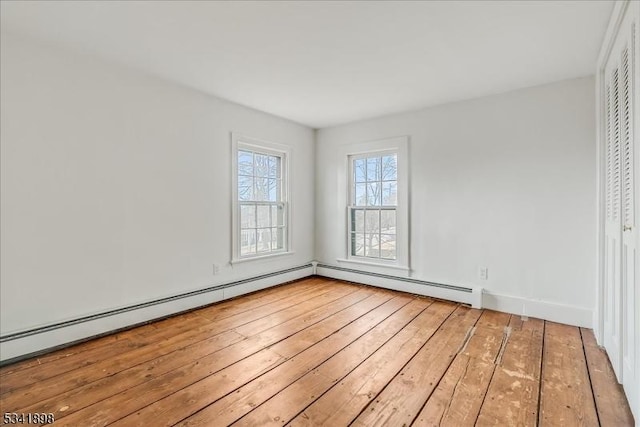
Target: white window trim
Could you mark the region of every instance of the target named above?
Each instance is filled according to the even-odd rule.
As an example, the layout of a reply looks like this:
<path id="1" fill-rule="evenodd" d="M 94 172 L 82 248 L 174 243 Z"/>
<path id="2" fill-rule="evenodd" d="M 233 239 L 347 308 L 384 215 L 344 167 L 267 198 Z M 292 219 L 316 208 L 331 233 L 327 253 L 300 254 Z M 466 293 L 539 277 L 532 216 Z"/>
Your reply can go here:
<path id="1" fill-rule="evenodd" d="M 294 254 L 292 247 L 292 215 L 290 191 L 289 166 L 291 158 L 291 149 L 287 146 L 251 137 L 235 132 L 231 134 L 232 144 L 232 223 L 231 231 L 232 235 L 232 255 L 230 263 L 235 264 L 269 259 Z M 265 154 L 276 155 L 282 157 L 281 186 L 281 192 L 285 213 L 285 228 L 284 249 L 276 252 L 246 256 L 240 256 L 240 232 L 238 189 L 238 151 L 243 148 Z"/>
<path id="2" fill-rule="evenodd" d="M 397 137 L 354 144 L 347 147 L 346 159 L 347 183 L 345 218 L 346 218 L 345 257 L 336 259 L 338 262 L 359 264 L 365 266 L 379 267 L 410 272 L 409 209 L 409 177 L 408 136 Z M 351 196 L 354 177 L 352 171 L 352 158 L 388 153 L 390 152 L 397 153 L 397 182 L 396 233 L 396 260 L 380 259 L 351 255 L 350 241 L 351 233 L 351 222 L 349 216 L 349 208 L 352 204 Z"/>
<path id="3" fill-rule="evenodd" d="M 356 256 L 349 259 L 338 258 L 337 261 L 340 263 L 354 264 L 368 266 L 382 267 L 395 270 L 410 271 L 410 268 L 406 266 L 397 265 L 397 263 L 393 262 L 392 263 L 386 262 L 387 260 L 382 259 L 383 262 L 376 262 L 376 258 L 358 257 Z M 367 261 L 364 259 L 370 259 L 374 261 Z"/>

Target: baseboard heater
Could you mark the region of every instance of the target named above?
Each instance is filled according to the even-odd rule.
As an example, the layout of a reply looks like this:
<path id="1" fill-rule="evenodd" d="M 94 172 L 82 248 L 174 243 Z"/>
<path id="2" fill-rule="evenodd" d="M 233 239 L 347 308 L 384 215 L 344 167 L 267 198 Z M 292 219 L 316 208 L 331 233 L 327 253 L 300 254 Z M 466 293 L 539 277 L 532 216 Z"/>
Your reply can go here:
<path id="1" fill-rule="evenodd" d="M 450 300 L 470 305 L 475 308 L 482 308 L 482 288 L 478 287 L 468 287 L 445 284 L 426 281 L 409 277 L 404 277 L 349 268 L 314 262 L 315 271 L 317 275 L 360 283 L 438 298 Z"/>
<path id="2" fill-rule="evenodd" d="M 179 314 L 226 299 L 308 276 L 312 274 L 313 265 L 309 263 L 303 265 L 273 272 L 158 299 L 46 325 L 0 336 L 1 351 L 0 367 L 5 365 L 103 336 L 129 329 Z M 70 335 L 68 339 L 63 338 L 64 343 L 60 344 L 60 330 L 83 329 Z M 136 321 L 132 312 L 147 311 L 142 321 Z M 33 342 L 35 337 L 41 339 L 40 343 Z M 41 340 L 49 335 L 57 335 L 48 339 Z M 269 280 L 278 276 L 278 281 Z M 120 318 L 120 321 L 107 321 Z M 47 334 L 54 331 L 59 331 L 54 334 Z M 166 308 L 158 309 L 163 304 Z M 12 344 L 24 343 L 17 346 Z"/>

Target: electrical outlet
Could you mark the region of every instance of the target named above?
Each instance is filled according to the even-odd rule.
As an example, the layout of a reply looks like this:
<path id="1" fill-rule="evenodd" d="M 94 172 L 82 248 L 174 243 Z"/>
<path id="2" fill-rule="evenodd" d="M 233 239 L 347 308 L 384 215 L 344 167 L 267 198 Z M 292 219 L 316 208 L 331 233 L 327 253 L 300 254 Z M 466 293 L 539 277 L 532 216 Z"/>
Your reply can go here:
<path id="1" fill-rule="evenodd" d="M 213 264 L 213 275 L 218 275 L 220 271 L 220 266 L 217 264 Z"/>
<path id="2" fill-rule="evenodd" d="M 486 267 L 480 267 L 478 271 L 479 278 L 482 280 L 488 280 L 488 268 Z"/>

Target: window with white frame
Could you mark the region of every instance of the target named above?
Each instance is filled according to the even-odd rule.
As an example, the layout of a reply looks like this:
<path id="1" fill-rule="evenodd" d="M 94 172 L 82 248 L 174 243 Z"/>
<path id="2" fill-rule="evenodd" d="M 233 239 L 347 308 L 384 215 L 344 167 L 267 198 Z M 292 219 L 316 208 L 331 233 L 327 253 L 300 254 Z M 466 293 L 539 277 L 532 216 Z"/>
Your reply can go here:
<path id="1" fill-rule="evenodd" d="M 349 156 L 350 174 L 350 204 L 348 209 L 349 221 L 349 256 L 377 261 L 385 260 L 394 261 L 398 259 L 397 242 L 398 179 L 398 156 L 396 151 L 389 151 L 356 155 Z"/>
<path id="2" fill-rule="evenodd" d="M 236 198 L 234 205 L 234 259 L 238 260 L 283 253 L 288 250 L 287 235 L 287 176 L 286 172 L 287 158 L 286 151 L 272 148 L 246 138 L 234 140 L 236 156 L 235 178 Z"/>
<path id="3" fill-rule="evenodd" d="M 337 258 L 336 262 L 358 264 L 378 272 L 411 275 L 410 254 L 409 179 L 409 135 L 388 138 L 345 145 L 337 152 L 337 156 L 345 156 L 345 172 L 338 172 L 338 181 L 344 183 L 347 221 L 344 228 L 346 256 Z"/>

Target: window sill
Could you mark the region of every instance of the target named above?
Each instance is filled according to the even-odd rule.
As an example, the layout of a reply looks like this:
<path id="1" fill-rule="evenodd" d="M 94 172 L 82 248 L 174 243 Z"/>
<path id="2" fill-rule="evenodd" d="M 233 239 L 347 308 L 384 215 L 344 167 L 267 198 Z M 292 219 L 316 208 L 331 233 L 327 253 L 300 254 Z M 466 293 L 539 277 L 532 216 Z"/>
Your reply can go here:
<path id="1" fill-rule="evenodd" d="M 287 252 L 281 252 L 270 254 L 262 255 L 251 257 L 244 258 L 232 259 L 230 263 L 232 265 L 248 263 L 255 261 L 265 261 L 270 260 L 276 258 L 287 256 L 296 254 L 292 250 Z"/>
<path id="2" fill-rule="evenodd" d="M 338 258 L 337 262 L 341 263 L 361 265 L 373 267 L 377 268 L 398 270 L 403 271 L 408 274 L 412 270 L 408 266 L 404 266 L 400 265 L 381 262 L 381 263 L 357 259 L 346 259 Z"/>

